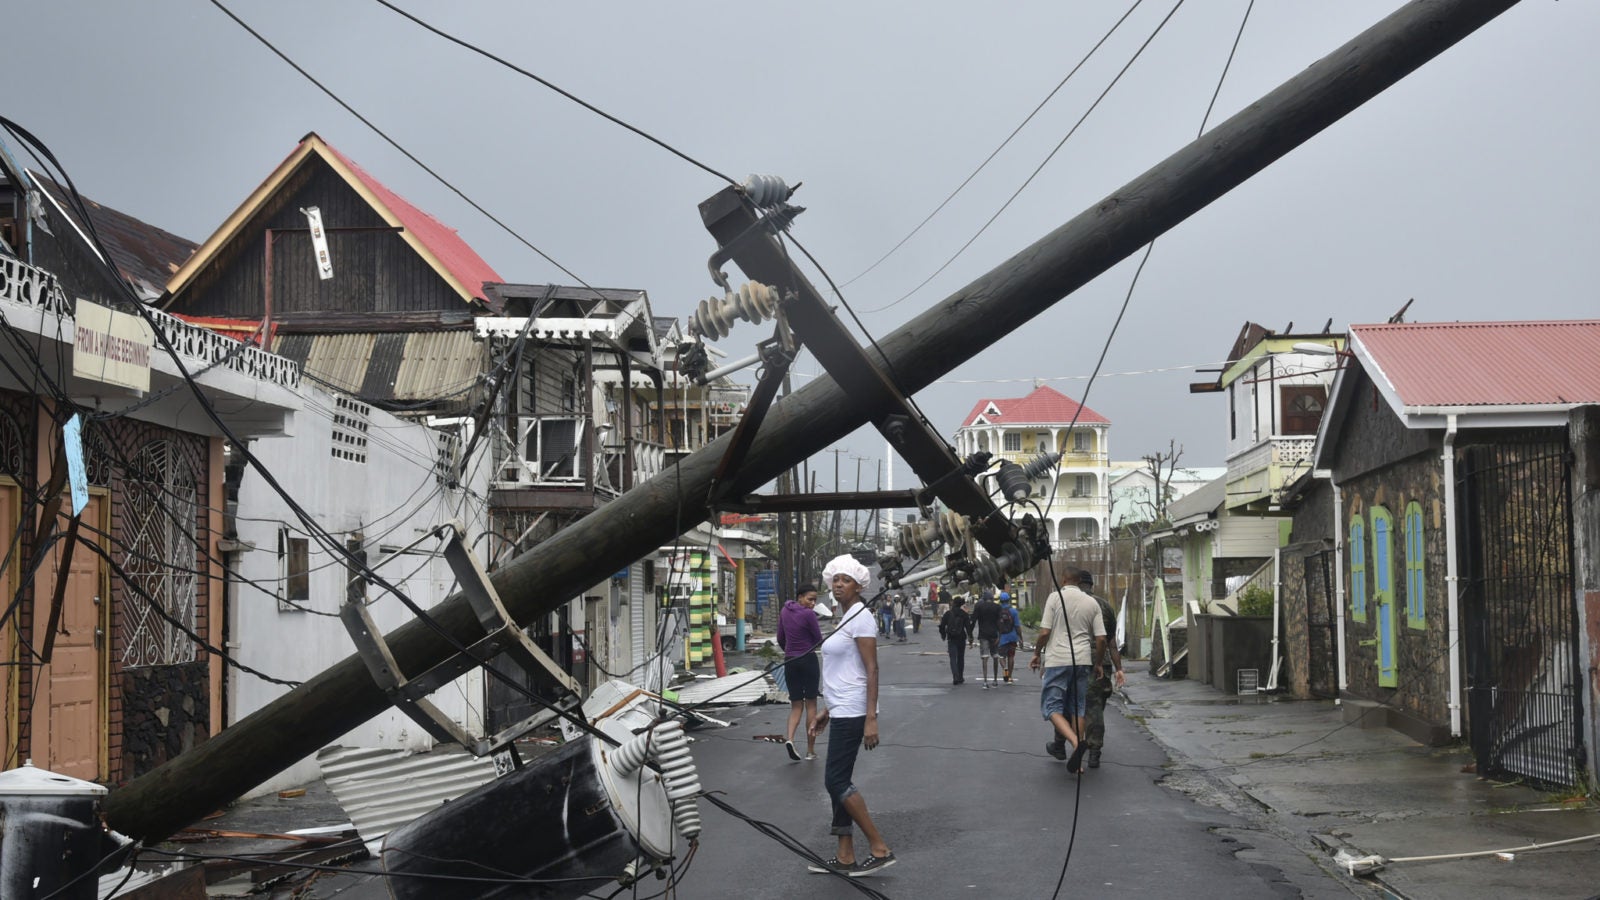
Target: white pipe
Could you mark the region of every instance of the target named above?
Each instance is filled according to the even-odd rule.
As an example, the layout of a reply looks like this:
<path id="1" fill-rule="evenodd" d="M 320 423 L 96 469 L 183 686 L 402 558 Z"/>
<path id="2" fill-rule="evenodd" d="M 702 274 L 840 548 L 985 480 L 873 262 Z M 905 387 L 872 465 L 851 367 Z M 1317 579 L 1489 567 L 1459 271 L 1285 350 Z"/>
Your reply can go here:
<path id="1" fill-rule="evenodd" d="M 722 377 L 760 362 L 761 358 L 758 353 L 727 364 L 706 373 L 696 382 L 703 386 Z"/>
<path id="2" fill-rule="evenodd" d="M 1281 656 L 1279 639 L 1281 598 L 1281 547 L 1274 549 L 1273 560 L 1273 618 L 1271 646 L 1271 662 L 1268 682 L 1266 688 L 1268 692 L 1276 691 L 1278 686 L 1277 681 L 1280 668 Z"/>
<path id="3" fill-rule="evenodd" d="M 1448 633 L 1447 648 L 1449 671 L 1449 703 L 1451 736 L 1460 737 L 1462 733 L 1461 684 L 1459 633 L 1458 567 L 1456 542 L 1455 441 L 1457 430 L 1457 416 L 1451 413 L 1448 417 L 1443 444 L 1443 485 L 1445 505 L 1446 584 Z"/>
<path id="4" fill-rule="evenodd" d="M 1342 492 L 1338 484 L 1333 481 L 1331 470 L 1318 470 L 1315 476 L 1328 478 L 1333 491 L 1333 532 L 1336 552 L 1334 562 L 1335 588 L 1336 650 L 1338 670 L 1338 684 L 1341 704 L 1343 694 L 1348 686 L 1346 644 L 1345 598 L 1343 551 L 1346 542 L 1342 510 Z"/>

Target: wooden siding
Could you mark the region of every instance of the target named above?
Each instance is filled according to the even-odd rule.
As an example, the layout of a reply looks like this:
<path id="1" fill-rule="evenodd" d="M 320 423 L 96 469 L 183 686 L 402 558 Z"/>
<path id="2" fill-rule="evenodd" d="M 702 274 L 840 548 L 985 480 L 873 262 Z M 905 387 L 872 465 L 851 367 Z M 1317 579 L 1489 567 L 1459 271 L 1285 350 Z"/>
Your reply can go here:
<path id="1" fill-rule="evenodd" d="M 272 307 L 274 317 L 327 312 L 410 312 L 465 309 L 467 304 L 397 233 L 381 231 L 341 233 L 338 228 L 386 228 L 383 218 L 321 160 L 312 158 L 286 181 L 280 190 L 173 303 L 169 311 L 198 315 L 258 318 L 263 314 L 265 228 L 297 229 L 276 235 L 273 248 Z M 319 206 L 329 242 L 335 277 L 325 281 L 319 277 L 302 207 Z"/>

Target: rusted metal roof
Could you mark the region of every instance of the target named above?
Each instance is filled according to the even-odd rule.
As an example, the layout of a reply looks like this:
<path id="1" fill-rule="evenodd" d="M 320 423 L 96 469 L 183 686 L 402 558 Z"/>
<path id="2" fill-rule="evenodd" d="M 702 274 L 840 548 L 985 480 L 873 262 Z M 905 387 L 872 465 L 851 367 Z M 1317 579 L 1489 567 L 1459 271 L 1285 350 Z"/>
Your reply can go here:
<path id="1" fill-rule="evenodd" d="M 111 257 L 110 262 L 142 298 L 150 299 L 160 296 L 164 285 L 197 248 L 197 244 L 80 195 L 94 227 Z M 67 191 L 47 177 L 30 170 L 28 174 L 49 200 L 57 213 L 66 217 L 84 237 L 85 246 L 91 246 L 79 215 L 69 204 Z"/>
<path id="2" fill-rule="evenodd" d="M 1380 386 L 1387 386 L 1399 400 L 1403 411 L 1445 407 L 1562 406 L 1600 402 L 1600 320 L 1419 323 L 1351 325 L 1351 349 Z"/>
<path id="3" fill-rule="evenodd" d="M 969 427 L 982 415 L 990 425 L 1025 425 L 1066 424 L 1075 420 L 1080 424 L 1109 424 L 1109 420 L 1091 409 L 1078 403 L 1050 387 L 1041 385 L 1023 398 L 981 399 L 963 421 L 962 427 Z"/>

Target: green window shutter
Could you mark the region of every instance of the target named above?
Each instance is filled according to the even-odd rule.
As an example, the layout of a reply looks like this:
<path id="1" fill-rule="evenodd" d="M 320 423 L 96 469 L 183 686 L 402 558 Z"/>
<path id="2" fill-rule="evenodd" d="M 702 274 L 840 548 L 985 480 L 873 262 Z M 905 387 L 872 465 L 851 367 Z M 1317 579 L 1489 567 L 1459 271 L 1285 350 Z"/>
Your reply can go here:
<path id="1" fill-rule="evenodd" d="M 1367 622 L 1367 589 L 1365 555 L 1366 549 L 1364 521 L 1359 515 L 1354 515 L 1351 520 L 1348 546 L 1350 565 L 1350 598 L 1351 614 L 1354 621 Z"/>
<path id="2" fill-rule="evenodd" d="M 1425 551 L 1423 515 L 1421 505 L 1413 500 L 1406 508 L 1405 522 L 1407 626 L 1417 629 L 1426 629 L 1425 583 Z"/>
<path id="3" fill-rule="evenodd" d="M 1372 604 L 1376 613 L 1378 684 L 1383 687 L 1397 687 L 1397 651 L 1395 629 L 1395 595 L 1396 575 L 1394 562 L 1393 517 L 1383 506 L 1373 506 L 1370 513 L 1373 550 L 1371 558 L 1373 586 L 1372 591 Z"/>

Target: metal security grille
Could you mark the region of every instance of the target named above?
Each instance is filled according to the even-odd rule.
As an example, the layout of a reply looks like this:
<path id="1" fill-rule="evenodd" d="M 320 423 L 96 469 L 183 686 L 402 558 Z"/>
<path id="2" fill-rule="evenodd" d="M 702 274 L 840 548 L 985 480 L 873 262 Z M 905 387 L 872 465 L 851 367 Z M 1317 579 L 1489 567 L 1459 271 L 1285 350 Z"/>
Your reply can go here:
<path id="1" fill-rule="evenodd" d="M 1577 629 L 1573 582 L 1569 455 L 1564 433 L 1546 431 L 1497 440 L 1495 444 L 1467 447 L 1461 453 L 1457 487 L 1464 519 L 1462 605 L 1472 746 L 1482 775 L 1520 777 L 1547 786 L 1571 786 L 1578 780 L 1582 754 L 1580 710 L 1577 693 Z"/>
<path id="2" fill-rule="evenodd" d="M 186 663 L 195 660 L 196 645 L 194 637 L 197 601 L 197 540 L 195 534 L 199 511 L 196 477 L 192 466 L 172 440 L 155 440 L 146 444 L 125 471 L 123 513 L 130 538 L 123 565 L 136 598 L 125 606 L 122 619 L 123 664 L 129 667 Z"/>

